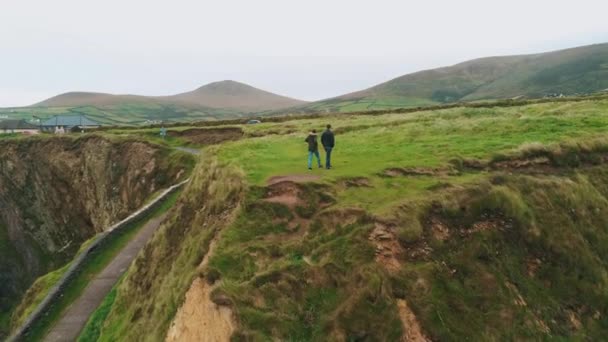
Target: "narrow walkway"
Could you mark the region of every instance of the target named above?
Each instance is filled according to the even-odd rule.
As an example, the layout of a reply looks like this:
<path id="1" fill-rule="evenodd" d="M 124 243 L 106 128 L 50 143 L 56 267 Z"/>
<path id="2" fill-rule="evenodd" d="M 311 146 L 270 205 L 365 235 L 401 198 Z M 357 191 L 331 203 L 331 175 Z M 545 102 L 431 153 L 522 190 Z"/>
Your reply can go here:
<path id="1" fill-rule="evenodd" d="M 136 235 L 118 254 L 107 267 L 98 274 L 88 285 L 81 296 L 77 300 L 71 304 L 61 318 L 52 328 L 43 341 L 75 341 L 91 315 L 101 303 L 105 297 L 119 278 L 125 272 L 140 250 L 151 237 L 160 225 L 167 214 L 163 214 L 152 219 L 145 224 Z"/>
<path id="2" fill-rule="evenodd" d="M 179 146 L 180 147 L 174 147 L 175 150 L 178 150 L 184 152 L 189 153 L 193 155 L 199 155 L 200 153 L 200 149 L 191 148 L 187 147 L 183 147 Z"/>

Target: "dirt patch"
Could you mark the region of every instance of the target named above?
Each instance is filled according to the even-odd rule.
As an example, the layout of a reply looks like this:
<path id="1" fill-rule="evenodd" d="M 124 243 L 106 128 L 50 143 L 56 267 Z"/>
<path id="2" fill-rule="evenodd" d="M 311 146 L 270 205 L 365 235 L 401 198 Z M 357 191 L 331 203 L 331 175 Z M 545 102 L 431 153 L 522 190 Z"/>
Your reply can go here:
<path id="1" fill-rule="evenodd" d="M 459 173 L 457 170 L 449 168 L 436 168 L 414 167 L 407 167 L 403 168 L 391 168 L 384 170 L 381 174 L 381 176 L 391 177 L 410 176 L 445 176 L 458 175 Z"/>
<path id="2" fill-rule="evenodd" d="M 450 235 L 450 231 L 446 224 L 445 224 L 436 218 L 431 218 L 430 221 L 431 232 L 434 238 L 440 241 L 444 241 L 448 239 Z"/>
<path id="3" fill-rule="evenodd" d="M 427 342 L 431 340 L 426 337 L 422 331 L 421 327 L 415 315 L 408 305 L 406 301 L 402 299 L 398 299 L 397 304 L 399 315 L 403 326 L 404 332 L 401 341 L 406 342 Z"/>
<path id="4" fill-rule="evenodd" d="M 230 301 L 229 297 L 222 301 L 212 297 L 212 291 L 220 285 L 219 281 L 212 284 L 198 276 L 193 282 L 186 293 L 185 300 L 177 312 L 168 331 L 165 341 L 205 341 L 212 342 L 229 341 L 231 336 L 236 329 L 237 324 L 229 305 Z M 214 252 L 221 233 L 216 231 L 215 235 L 209 244 L 209 248 L 198 267 L 199 273 L 205 273 L 210 258 Z"/>
<path id="5" fill-rule="evenodd" d="M 368 238 L 375 246 L 375 260 L 390 272 L 395 273 L 399 271 L 401 266 L 398 258 L 403 254 L 403 250 L 396 237 L 393 229 L 386 225 L 377 222 L 374 228 Z"/>
<path id="6" fill-rule="evenodd" d="M 170 130 L 166 133 L 172 137 L 178 137 L 196 144 L 206 145 L 217 144 L 224 142 L 237 140 L 242 138 L 244 134 L 241 128 L 235 127 L 223 127 L 221 128 L 194 128 L 181 131 L 174 131 Z"/>
<path id="7" fill-rule="evenodd" d="M 570 310 L 568 310 L 568 318 L 570 325 L 572 329 L 577 331 L 581 329 L 582 325 L 582 324 L 576 313 Z"/>
<path id="8" fill-rule="evenodd" d="M 542 261 L 538 258 L 529 258 L 526 262 L 526 267 L 528 276 L 531 277 L 535 277 L 536 274 L 538 270 L 542 264 Z"/>
<path id="9" fill-rule="evenodd" d="M 308 174 L 296 174 L 298 175 L 293 175 L 277 176 L 271 177 L 267 182 L 268 185 L 271 185 L 283 182 L 303 183 L 316 181 L 320 179 L 320 175 Z"/>
<path id="10" fill-rule="evenodd" d="M 186 295 L 185 301 L 178 311 L 166 337 L 165 341 L 169 342 L 178 341 L 207 341 L 212 342 L 229 341 L 231 336 L 235 330 L 236 324 L 230 307 L 216 304 L 211 299 L 211 293 L 214 286 L 208 284 L 198 277 L 192 284 Z"/>
<path id="11" fill-rule="evenodd" d="M 351 178 L 345 178 L 338 181 L 338 184 L 342 186 L 347 188 L 358 187 L 372 187 L 371 183 L 369 179 L 364 177 L 353 177 Z"/>
<path id="12" fill-rule="evenodd" d="M 275 183 L 268 187 L 266 195 L 263 201 L 273 203 L 277 203 L 282 204 L 292 209 L 304 202 L 300 198 L 301 191 L 297 184 L 293 182 L 289 181 L 280 181 L 282 182 Z"/>
<path id="13" fill-rule="evenodd" d="M 526 307 L 527 303 L 515 285 L 509 282 L 508 282 L 504 285 L 512 292 L 513 292 L 515 298 L 513 302 L 514 302 L 515 305 L 522 307 Z"/>
<path id="14" fill-rule="evenodd" d="M 551 165 L 550 159 L 546 157 L 536 157 L 538 158 L 522 159 L 518 159 L 496 162 L 490 164 L 492 168 L 497 169 L 512 169 L 535 168 L 546 167 Z"/>

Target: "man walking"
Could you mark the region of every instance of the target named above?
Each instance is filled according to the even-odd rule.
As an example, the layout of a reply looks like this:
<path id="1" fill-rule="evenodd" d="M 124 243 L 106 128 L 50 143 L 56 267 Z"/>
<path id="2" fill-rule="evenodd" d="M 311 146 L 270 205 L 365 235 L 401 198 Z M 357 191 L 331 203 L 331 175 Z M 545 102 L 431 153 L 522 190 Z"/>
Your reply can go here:
<path id="1" fill-rule="evenodd" d="M 325 127 L 327 128 L 323 133 L 321 137 L 321 142 L 323 146 L 326 153 L 326 164 L 325 162 L 326 169 L 330 169 L 331 167 L 331 153 L 335 143 L 334 135 L 332 131 L 331 130 L 331 125 L 329 124 Z"/>
<path id="2" fill-rule="evenodd" d="M 312 171 L 312 163 L 313 155 L 316 156 L 319 168 L 323 168 L 320 161 L 320 157 L 318 149 L 318 144 L 317 139 L 316 130 L 313 129 L 312 131 L 305 140 L 306 143 L 308 143 L 308 152 L 309 150 L 308 159 L 308 169 Z"/>

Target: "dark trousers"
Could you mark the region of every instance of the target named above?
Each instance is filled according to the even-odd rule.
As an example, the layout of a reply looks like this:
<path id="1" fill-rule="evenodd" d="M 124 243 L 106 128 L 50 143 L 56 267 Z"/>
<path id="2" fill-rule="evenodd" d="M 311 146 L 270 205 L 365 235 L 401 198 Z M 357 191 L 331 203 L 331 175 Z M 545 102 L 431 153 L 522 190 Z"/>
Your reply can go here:
<path id="1" fill-rule="evenodd" d="M 324 145 L 324 147 L 326 154 L 326 161 L 325 165 L 327 169 L 331 168 L 331 153 L 333 148 L 331 147 L 325 147 Z"/>

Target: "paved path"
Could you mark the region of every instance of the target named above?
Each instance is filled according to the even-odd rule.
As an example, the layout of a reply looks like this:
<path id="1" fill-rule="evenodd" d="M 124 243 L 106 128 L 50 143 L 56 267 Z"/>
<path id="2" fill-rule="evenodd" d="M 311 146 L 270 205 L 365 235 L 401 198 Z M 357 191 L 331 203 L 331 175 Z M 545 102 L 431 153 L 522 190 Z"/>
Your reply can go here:
<path id="1" fill-rule="evenodd" d="M 193 155 L 199 155 L 200 153 L 200 149 L 191 148 L 185 147 L 176 147 L 173 149 L 178 150 L 184 152 L 189 153 Z"/>
<path id="2" fill-rule="evenodd" d="M 167 214 L 163 214 L 152 219 L 145 224 L 136 235 L 119 253 L 88 285 L 81 296 L 74 302 L 70 305 L 61 318 L 52 328 L 43 341 L 75 341 L 91 315 L 101 303 L 105 297 L 119 278 L 125 272 L 140 250 L 151 237 Z"/>

